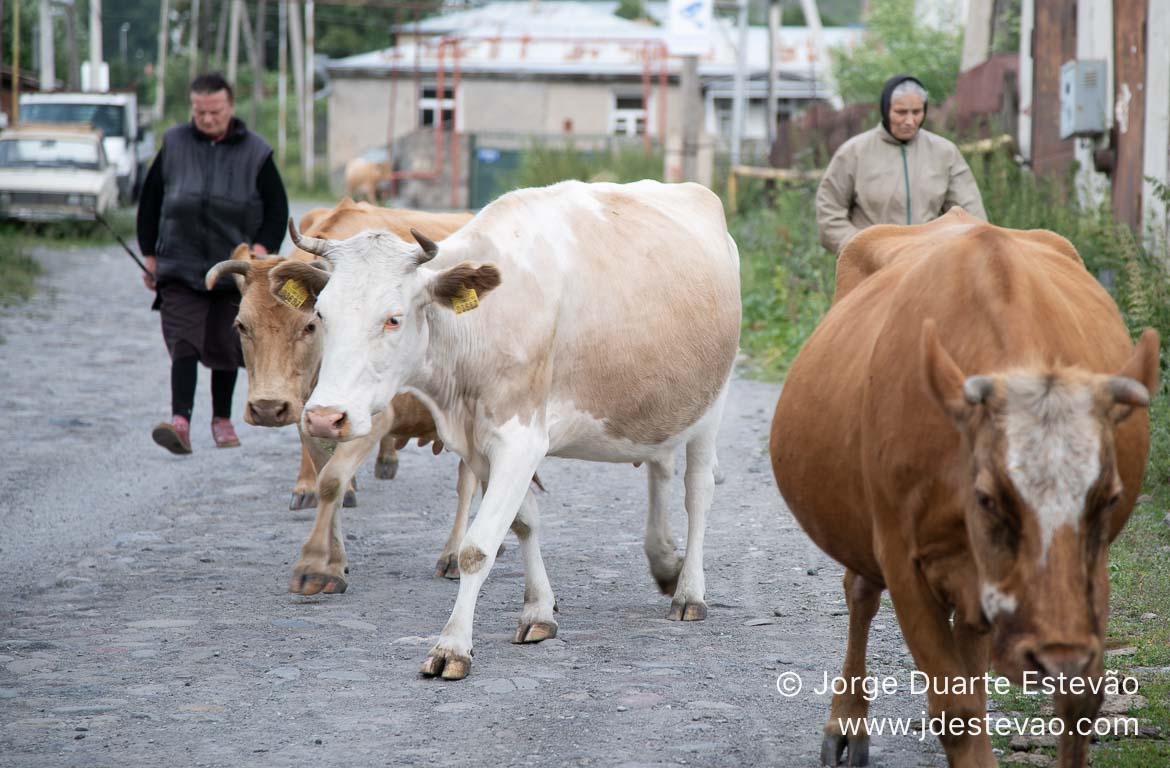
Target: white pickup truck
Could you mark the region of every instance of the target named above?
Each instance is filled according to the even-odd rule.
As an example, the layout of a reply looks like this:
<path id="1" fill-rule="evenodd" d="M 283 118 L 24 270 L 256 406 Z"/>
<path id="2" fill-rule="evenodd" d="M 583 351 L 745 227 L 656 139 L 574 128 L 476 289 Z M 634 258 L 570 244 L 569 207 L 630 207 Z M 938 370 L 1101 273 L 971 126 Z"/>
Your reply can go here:
<path id="1" fill-rule="evenodd" d="M 154 151 L 153 134 L 139 122 L 136 93 L 85 93 L 52 92 L 44 93 L 22 94 L 20 98 L 20 116 L 22 121 L 41 123 L 85 123 L 102 131 L 105 154 L 116 170 L 119 198 L 124 204 L 136 200 Z"/>

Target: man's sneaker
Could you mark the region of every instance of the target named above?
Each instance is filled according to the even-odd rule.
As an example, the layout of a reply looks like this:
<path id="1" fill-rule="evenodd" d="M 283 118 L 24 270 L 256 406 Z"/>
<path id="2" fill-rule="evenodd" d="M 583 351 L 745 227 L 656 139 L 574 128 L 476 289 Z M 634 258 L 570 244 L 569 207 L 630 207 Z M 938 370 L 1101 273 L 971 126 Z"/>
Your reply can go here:
<path id="1" fill-rule="evenodd" d="M 220 448 L 239 447 L 240 443 L 234 429 L 231 421 L 227 418 L 213 418 L 211 425 L 212 434 L 217 447 Z"/>
<path id="2" fill-rule="evenodd" d="M 152 432 L 152 438 L 157 444 L 178 455 L 191 454 L 192 450 L 189 435 L 189 419 L 175 414 L 170 422 L 162 422 L 155 426 Z"/>

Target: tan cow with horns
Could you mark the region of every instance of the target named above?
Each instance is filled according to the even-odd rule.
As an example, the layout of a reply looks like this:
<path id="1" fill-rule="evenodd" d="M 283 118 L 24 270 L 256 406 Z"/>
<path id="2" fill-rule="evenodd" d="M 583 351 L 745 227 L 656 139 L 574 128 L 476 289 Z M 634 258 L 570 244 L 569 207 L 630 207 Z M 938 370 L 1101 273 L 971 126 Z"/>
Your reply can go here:
<path id="1" fill-rule="evenodd" d="M 1148 402 L 1158 385 L 1158 334 L 1148 329 L 1134 346 L 1116 306 L 1065 239 L 1048 232 L 999 229 L 956 209 L 932 223 L 911 227 L 874 226 L 855 236 L 839 254 L 835 303 L 793 363 L 774 415 L 770 446 L 775 478 L 790 510 L 815 542 L 846 568 L 844 583 L 850 618 L 843 674 L 850 690 L 834 696 L 822 746 L 822 765 L 866 765 L 868 749 L 863 688 L 867 635 L 883 590 L 888 589 L 908 647 L 931 684 L 927 694 L 930 717 L 946 716 L 942 744 L 954 768 L 991 768 L 997 764 L 985 725 L 988 665 L 1017 684 L 1056 685 L 1055 712 L 1066 724 L 1058 746 L 1062 768 L 1086 766 L 1090 736 L 1076 734 L 1095 718 L 1102 700 L 1103 642 L 1109 609 L 1108 546 L 1122 529 L 1136 501 L 1148 453 Z"/>
<path id="2" fill-rule="evenodd" d="M 302 408 L 317 379 L 322 349 L 315 325 L 297 307 L 310 298 L 290 290 L 278 297 L 270 291 L 270 270 L 289 259 L 254 259 L 245 245 L 238 247 L 232 259 L 213 266 L 205 278 L 209 287 L 225 275 L 233 275 L 243 295 L 236 326 L 240 333 L 248 375 L 249 392 L 244 420 L 253 425 L 276 427 L 300 423 Z M 336 508 L 339 499 L 347 506 L 353 505 L 353 492 L 348 489 L 358 465 L 381 443 L 375 472 L 378 477 L 393 478 L 398 462 L 395 449 L 414 437 L 422 444 L 436 438 L 436 427 L 428 410 L 411 395 L 395 397 L 390 407 L 377 416 L 375 427 L 365 439 L 336 447 L 302 433 L 302 462 L 290 509 L 318 506 L 316 521 L 293 572 L 289 590 L 296 593 L 343 592 L 347 586 L 347 561 Z M 439 214 L 377 207 L 345 198 L 333 209 L 316 208 L 301 218 L 302 229 L 321 237 L 347 237 L 369 228 L 387 229 L 409 236 L 410 227 L 425 227 L 443 238 L 472 218 L 464 213 Z M 457 511 L 451 534 L 436 566 L 436 576 L 458 578 L 457 547 L 467 527 L 468 515 L 477 480 L 462 462 L 459 469 Z M 290 259 L 307 263 L 316 257 L 296 248 Z M 328 270 L 326 262 L 315 262 L 315 268 Z M 435 441 L 436 454 L 442 445 Z"/>

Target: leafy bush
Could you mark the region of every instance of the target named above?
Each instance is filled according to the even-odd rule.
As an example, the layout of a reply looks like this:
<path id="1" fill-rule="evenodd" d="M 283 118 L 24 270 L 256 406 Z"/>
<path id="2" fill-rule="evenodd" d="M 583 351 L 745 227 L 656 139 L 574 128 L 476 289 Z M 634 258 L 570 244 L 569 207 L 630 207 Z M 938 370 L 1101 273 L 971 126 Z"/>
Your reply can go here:
<path id="1" fill-rule="evenodd" d="M 622 183 L 646 179 L 661 180 L 663 175 L 663 154 L 656 150 L 646 155 L 641 146 L 627 145 L 595 150 L 582 150 L 571 144 L 563 148 L 535 142 L 524 154 L 513 180 L 514 187 L 530 187 L 543 186 L 570 179 L 585 181 L 606 181 Z"/>
<path id="2" fill-rule="evenodd" d="M 961 35 L 957 32 L 933 27 L 923 23 L 915 0 L 872 0 L 864 41 L 851 50 L 835 49 L 830 51 L 833 74 L 842 97 L 846 103 L 876 102 L 885 81 L 893 75 L 904 72 L 915 75 L 927 89 L 932 104 L 942 104 L 953 91 L 959 71 L 961 52 Z"/>
<path id="3" fill-rule="evenodd" d="M 773 204 L 755 208 L 731 219 L 729 225 L 740 252 L 743 308 L 743 330 L 740 344 L 750 357 L 756 374 L 770 378 L 781 376 L 830 305 L 835 279 L 835 257 L 821 247 L 818 241 L 812 186 L 783 187 L 777 191 Z"/>

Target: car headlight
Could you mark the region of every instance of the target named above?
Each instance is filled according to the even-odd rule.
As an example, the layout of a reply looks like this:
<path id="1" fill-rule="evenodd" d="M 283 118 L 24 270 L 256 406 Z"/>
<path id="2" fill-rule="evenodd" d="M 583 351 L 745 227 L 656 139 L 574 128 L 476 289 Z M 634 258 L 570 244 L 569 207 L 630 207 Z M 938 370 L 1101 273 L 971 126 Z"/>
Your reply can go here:
<path id="1" fill-rule="evenodd" d="M 81 205 L 87 209 L 96 209 L 97 199 L 96 195 L 81 195 Z"/>
<path id="2" fill-rule="evenodd" d="M 66 198 L 66 204 L 72 206 L 77 206 L 81 205 L 82 197 L 81 195 L 75 193 L 73 194 L 69 194 Z"/>
<path id="3" fill-rule="evenodd" d="M 0 206 L 6 207 L 10 206 L 12 201 L 12 195 L 8 192 L 0 192 Z"/>

